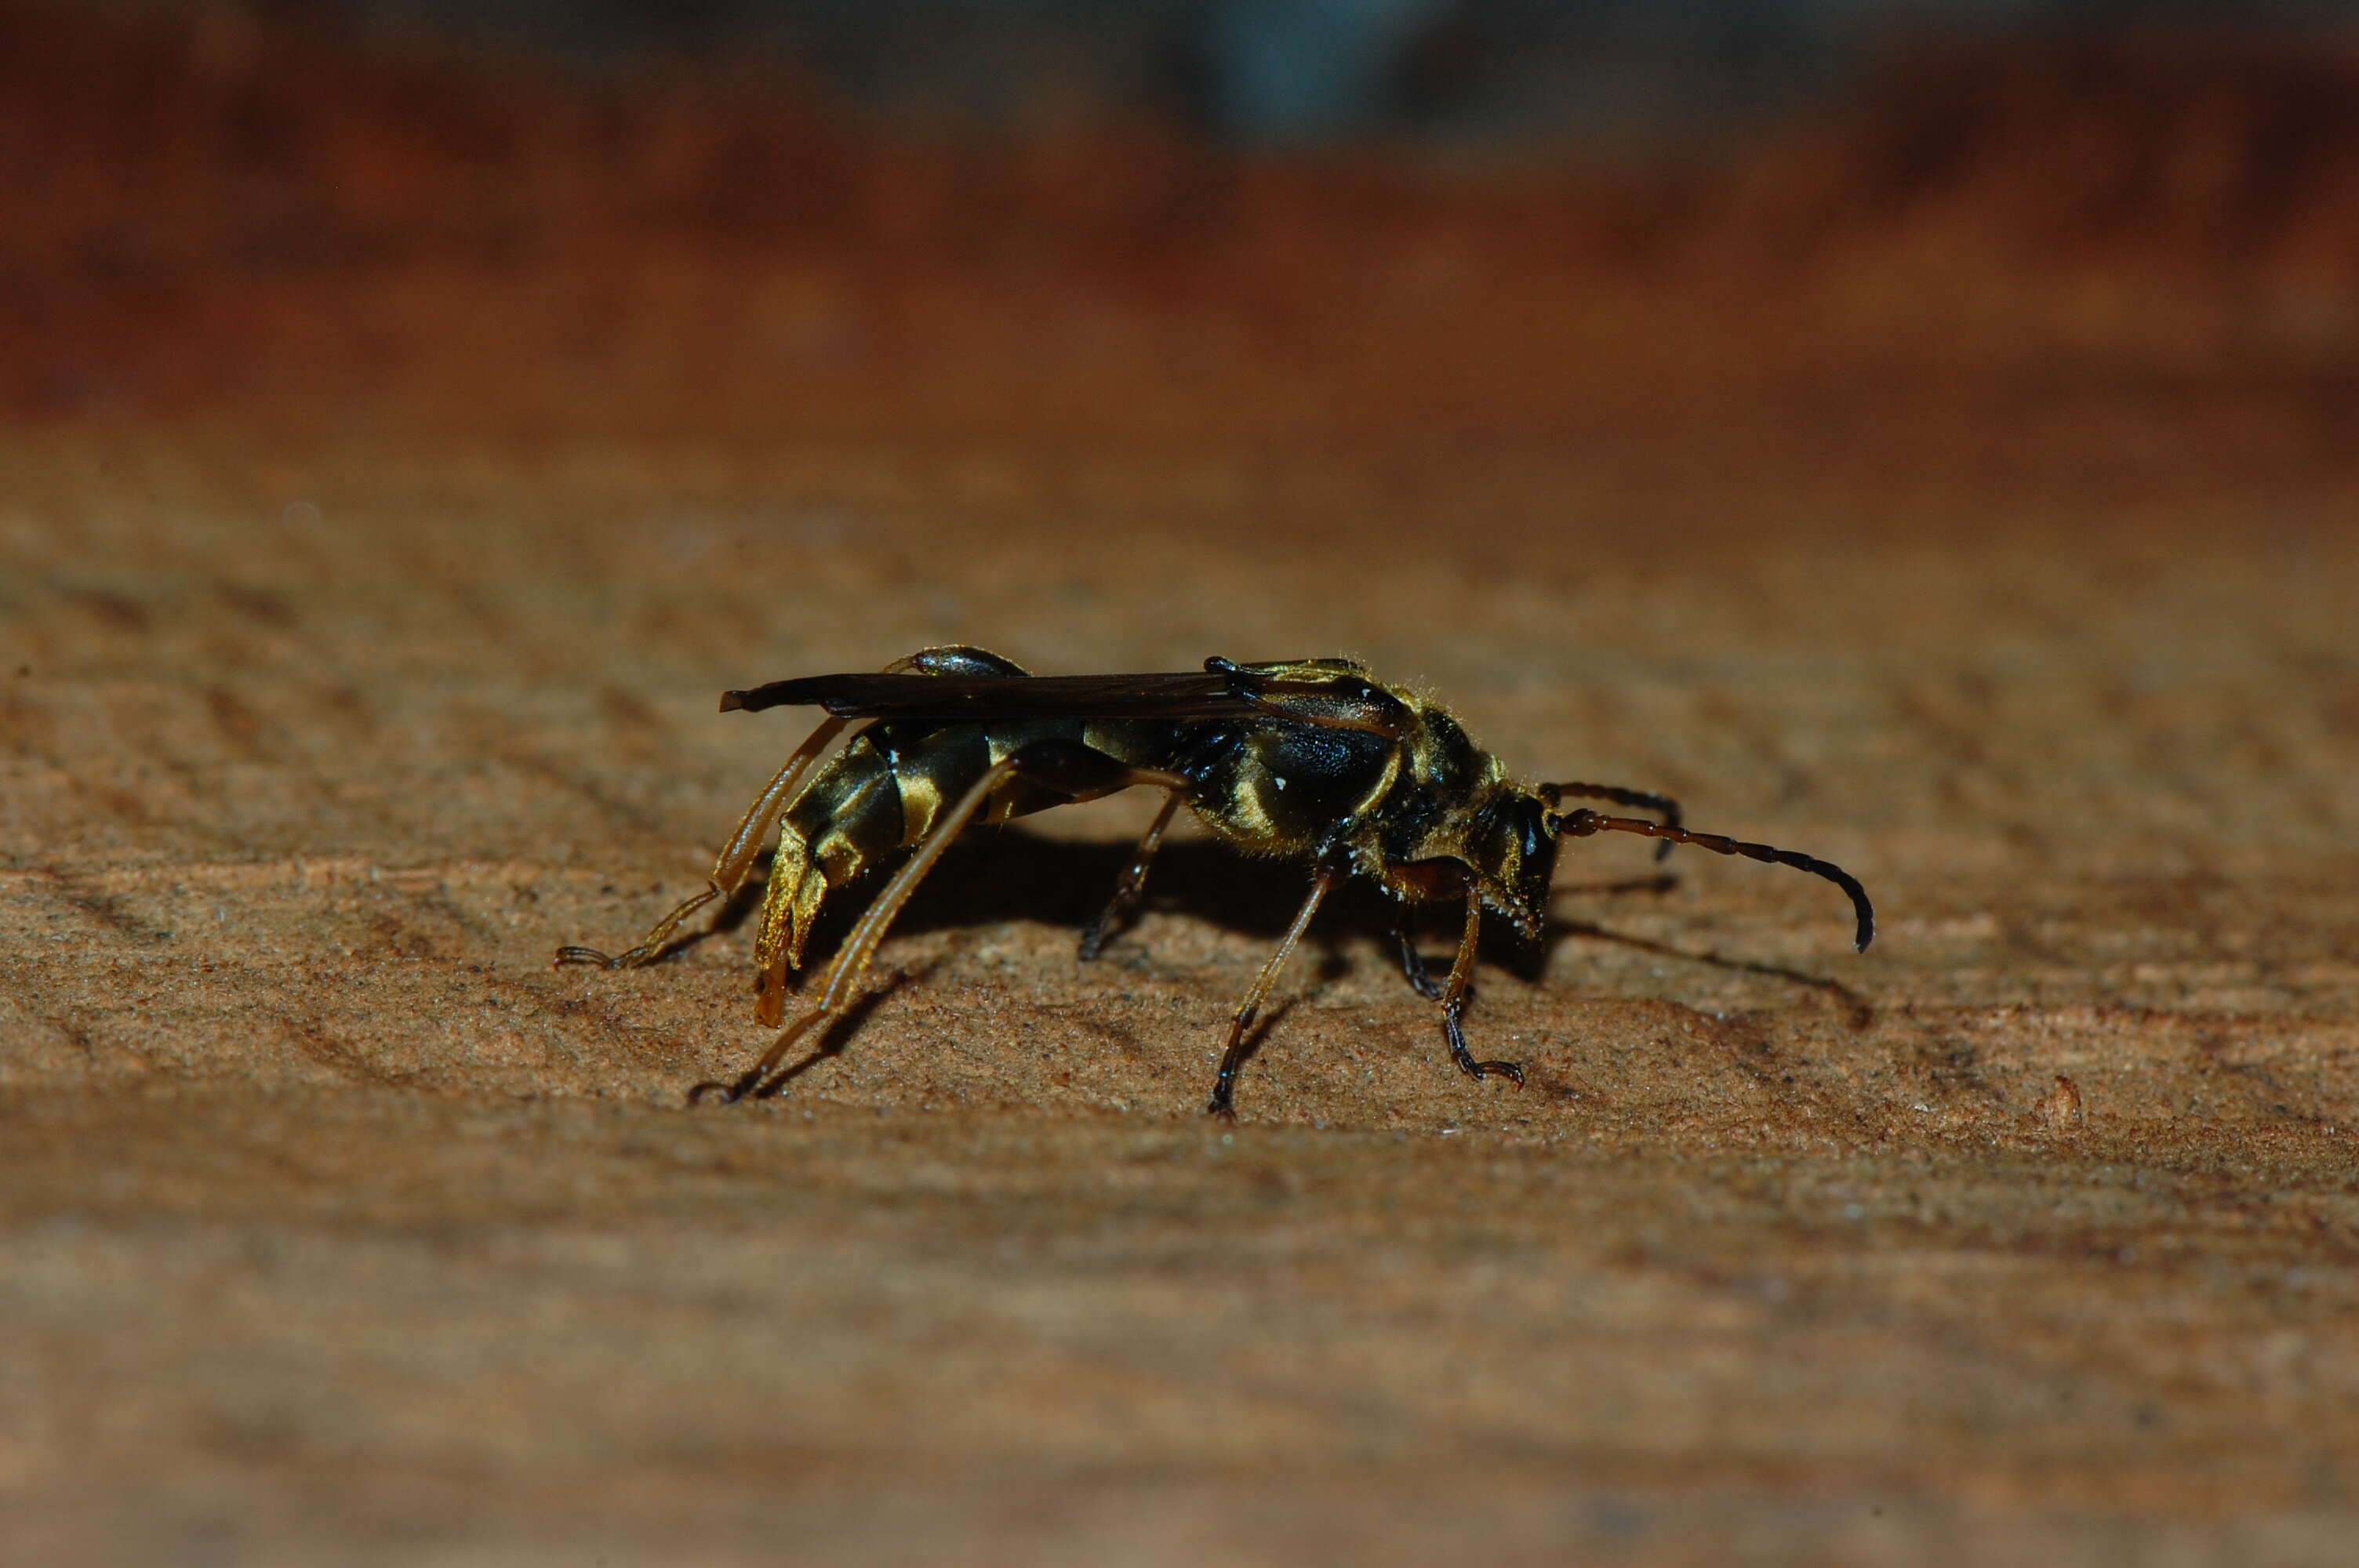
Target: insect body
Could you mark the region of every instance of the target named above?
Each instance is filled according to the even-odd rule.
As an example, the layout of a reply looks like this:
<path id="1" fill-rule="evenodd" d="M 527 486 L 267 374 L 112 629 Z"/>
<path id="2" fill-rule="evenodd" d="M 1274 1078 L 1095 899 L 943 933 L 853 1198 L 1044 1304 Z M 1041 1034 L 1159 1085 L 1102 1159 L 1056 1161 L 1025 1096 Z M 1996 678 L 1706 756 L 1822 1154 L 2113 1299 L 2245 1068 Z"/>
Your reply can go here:
<path id="1" fill-rule="evenodd" d="M 1837 866 L 1802 854 L 1684 829 L 1676 803 L 1658 795 L 1592 784 L 1518 784 L 1440 708 L 1338 658 L 1244 665 L 1214 657 L 1199 672 L 1039 678 L 977 647 L 921 650 L 878 673 L 803 677 L 723 694 L 723 711 L 815 704 L 829 715 L 751 806 L 716 862 L 709 887 L 658 921 L 637 946 L 614 957 L 583 946 L 560 947 L 556 962 L 633 968 L 658 957 L 688 915 L 743 886 L 774 826 L 778 836 L 756 942 L 761 1022 L 783 1022 L 787 980 L 827 899 L 898 850 L 914 850 L 871 903 L 835 957 L 818 999 L 725 1093 L 733 1100 L 760 1090 L 796 1041 L 845 1011 L 893 919 L 957 833 L 974 820 L 994 822 L 1141 785 L 1164 790 L 1166 800 L 1079 949 L 1089 960 L 1139 899 L 1155 854 L 1177 809 L 1185 803 L 1214 836 L 1248 854 L 1308 862 L 1313 875 L 1306 900 L 1233 1017 L 1207 1109 L 1229 1117 L 1251 1023 L 1327 892 L 1352 876 L 1370 878 L 1400 906 L 1399 949 L 1408 982 L 1437 1004 L 1451 1059 L 1467 1076 L 1523 1078 L 1518 1064 L 1475 1060 L 1462 1032 L 1484 907 L 1538 935 L 1559 838 L 1623 831 L 1797 868 L 1835 881 L 1853 900 L 1860 950 L 1873 939 L 1874 914 L 1862 884 Z M 1430 976 L 1408 936 L 1408 911 L 1435 901 L 1462 904 L 1462 937 L 1446 979 Z M 1652 811 L 1655 820 L 1560 809 L 1570 797 Z"/>

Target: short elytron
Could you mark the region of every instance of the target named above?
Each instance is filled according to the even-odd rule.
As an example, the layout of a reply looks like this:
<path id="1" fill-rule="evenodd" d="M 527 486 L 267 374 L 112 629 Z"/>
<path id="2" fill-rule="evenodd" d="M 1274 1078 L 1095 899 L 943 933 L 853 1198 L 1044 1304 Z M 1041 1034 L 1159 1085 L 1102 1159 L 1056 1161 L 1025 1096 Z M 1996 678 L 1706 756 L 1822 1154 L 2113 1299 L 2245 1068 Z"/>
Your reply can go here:
<path id="1" fill-rule="evenodd" d="M 826 900 L 900 849 L 913 850 L 870 903 L 832 964 L 817 1000 L 725 1093 L 731 1100 L 761 1091 L 795 1041 L 846 1011 L 889 925 L 953 838 L 973 820 L 992 823 L 1143 785 L 1167 797 L 1079 950 L 1089 960 L 1138 900 L 1168 825 L 1184 803 L 1217 838 L 1249 855 L 1306 862 L 1312 879 L 1300 910 L 1233 1016 L 1207 1109 L 1228 1118 L 1254 1018 L 1324 897 L 1346 878 L 1368 877 L 1398 904 L 1400 959 L 1410 984 L 1438 1005 L 1451 1058 L 1468 1076 L 1523 1078 L 1518 1064 L 1475 1059 L 1461 1031 L 1485 906 L 1538 936 L 1560 838 L 1622 831 L 1797 868 L 1836 882 L 1853 901 L 1859 950 L 1874 936 L 1873 909 L 1861 882 L 1835 865 L 1803 854 L 1683 828 L 1676 802 L 1657 794 L 1583 783 L 1521 784 L 1442 708 L 1339 657 L 1246 665 L 1211 657 L 1201 672 L 1040 677 L 978 647 L 945 646 L 918 652 L 877 673 L 808 676 L 723 694 L 722 711 L 816 704 L 829 715 L 755 800 L 716 861 L 708 888 L 659 920 L 636 946 L 614 957 L 580 946 L 560 948 L 556 961 L 631 968 L 658 957 L 688 915 L 743 886 L 775 826 L 777 838 L 756 943 L 761 1022 L 783 1022 L 788 982 Z M 1462 938 L 1446 979 L 1432 979 L 1409 938 L 1408 912 L 1427 903 L 1462 904 Z M 1654 813 L 1657 820 L 1560 810 L 1566 798 L 1589 798 Z"/>

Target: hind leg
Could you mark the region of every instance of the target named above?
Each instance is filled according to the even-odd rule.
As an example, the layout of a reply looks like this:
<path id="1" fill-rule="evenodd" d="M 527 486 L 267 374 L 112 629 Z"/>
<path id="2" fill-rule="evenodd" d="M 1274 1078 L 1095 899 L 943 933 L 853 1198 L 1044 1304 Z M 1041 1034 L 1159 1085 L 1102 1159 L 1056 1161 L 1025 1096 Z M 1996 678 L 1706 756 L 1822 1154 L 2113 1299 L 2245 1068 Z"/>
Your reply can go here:
<path id="1" fill-rule="evenodd" d="M 803 776 L 848 726 L 849 720 L 831 718 L 822 721 L 797 750 L 749 808 L 717 859 L 706 890 L 682 902 L 653 926 L 635 947 L 614 956 L 582 945 L 560 947 L 555 965 L 583 964 L 615 969 L 640 967 L 662 956 L 680 923 L 710 903 L 733 896 L 745 881 L 775 822 L 793 798 Z M 926 649 L 889 664 L 883 673 L 960 674 L 980 669 L 992 674 L 1022 674 L 1020 668 L 981 650 L 955 646 Z M 808 914 L 793 899 L 779 901 L 775 887 L 766 904 L 763 927 L 766 945 L 776 946 L 775 935 L 783 924 L 808 930 Z M 772 991 L 783 981 L 784 965 L 765 963 L 765 976 Z M 724 712 L 743 708 L 742 694 L 725 694 L 721 706 Z"/>
<path id="2" fill-rule="evenodd" d="M 1014 776 L 1061 795 L 1085 798 L 1133 784 L 1151 784 L 1175 791 L 1189 786 L 1185 777 L 1158 770 L 1136 768 L 1077 742 L 1053 740 L 1030 743 L 988 768 L 937 820 L 915 851 L 872 902 L 833 961 L 816 1006 L 783 1031 L 754 1065 L 732 1085 L 701 1085 L 690 1098 L 717 1088 L 732 1102 L 756 1092 L 799 1039 L 841 1017 L 853 1000 L 890 925 L 958 833 L 987 806 L 994 792 Z"/>
<path id="3" fill-rule="evenodd" d="M 661 956 L 681 922 L 707 904 L 734 895 L 743 885 L 759 856 L 762 844 L 810 766 L 840 735 L 849 721 L 833 718 L 823 721 L 791 756 L 745 813 L 715 862 L 706 889 L 686 900 L 653 925 L 636 946 L 614 957 L 584 946 L 567 946 L 557 950 L 555 965 L 585 964 L 614 969 L 637 968 Z"/>

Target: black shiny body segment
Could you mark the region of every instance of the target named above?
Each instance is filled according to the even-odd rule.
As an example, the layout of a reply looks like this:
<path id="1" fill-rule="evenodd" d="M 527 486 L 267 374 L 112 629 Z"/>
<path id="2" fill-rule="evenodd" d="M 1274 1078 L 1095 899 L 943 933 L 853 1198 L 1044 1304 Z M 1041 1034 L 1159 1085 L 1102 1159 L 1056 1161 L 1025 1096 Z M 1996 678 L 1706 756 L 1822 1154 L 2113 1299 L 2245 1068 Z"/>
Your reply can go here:
<path id="1" fill-rule="evenodd" d="M 775 984 L 795 965 L 824 899 L 897 852 L 923 842 L 945 812 L 992 769 L 1038 741 L 1074 742 L 1126 767 L 1186 778 L 1183 801 L 1216 838 L 1255 857 L 1310 860 L 1376 880 L 1392 896 L 1413 903 L 1433 897 L 1430 873 L 1401 874 L 1399 867 L 1440 859 L 1475 860 L 1465 837 L 1479 807 L 1515 787 L 1450 716 L 1406 691 L 1372 681 L 1357 664 L 1333 658 L 1241 665 L 1213 660 L 1242 693 L 1221 717 L 1152 718 L 1035 715 L 1013 702 L 992 719 L 949 719 L 921 710 L 936 676 L 948 695 L 1036 685 L 1017 665 L 978 649 L 941 648 L 913 655 L 898 682 L 864 681 L 891 694 L 903 716 L 874 717 L 813 774 L 784 811 L 756 957 Z M 994 786 L 978 819 L 998 823 L 1124 786 L 1073 794 L 1012 773 Z M 1471 876 L 1484 899 L 1531 930 L 1538 912 L 1526 902 L 1531 878 Z M 1175 705 L 1189 712 L 1205 700 L 1191 689 Z M 1508 870 L 1492 854 L 1479 871 Z"/>
<path id="2" fill-rule="evenodd" d="M 784 827 L 802 838 L 832 883 L 841 885 L 883 857 L 922 841 L 942 812 L 995 765 L 1035 741 L 1071 741 L 1132 767 L 1180 773 L 1192 781 L 1184 801 L 1216 836 L 1249 854 L 1283 857 L 1314 848 L 1378 800 L 1397 772 L 1397 742 L 1360 732 L 1309 730 L 1279 720 L 1159 723 L 1149 719 L 1027 719 L 986 724 L 880 719 L 852 738 L 783 815 Z M 980 820 L 1002 822 L 1093 796 L 1052 792 L 1018 775 L 995 788 Z"/>
<path id="3" fill-rule="evenodd" d="M 1188 805 L 1214 834 L 1245 853 L 1292 858 L 1339 846 L 1382 796 L 1397 770 L 1401 742 L 1361 730 L 1313 729 L 1279 720 L 1233 726 L 1201 737 L 1192 766 L 1182 767 L 1196 782 Z"/>
<path id="4" fill-rule="evenodd" d="M 1383 854 L 1396 861 L 1422 858 L 1436 830 L 1466 811 L 1468 802 L 1500 773 L 1497 764 L 1477 749 L 1461 726 L 1447 714 L 1428 708 L 1419 712 L 1413 742 L 1393 784 L 1375 814 L 1382 824 L 1380 838 Z"/>
<path id="5" fill-rule="evenodd" d="M 1049 741 L 1077 742 L 1118 761 L 1141 767 L 1168 768 L 1199 739 L 1186 728 L 1145 720 L 1027 718 L 984 723 L 914 719 L 876 720 L 853 734 L 814 774 L 783 811 L 755 952 L 767 1005 L 784 983 L 784 970 L 795 967 L 826 899 L 898 851 L 922 842 L 944 813 L 995 767 L 1028 745 Z M 979 816 L 997 823 L 1088 796 L 1050 791 L 1017 774 L 1000 781 Z"/>
<path id="6" fill-rule="evenodd" d="M 989 724 L 880 720 L 853 737 L 785 813 L 784 824 L 808 840 L 833 880 L 842 880 L 870 861 L 923 840 L 944 808 L 979 781 L 992 766 L 1037 741 L 1071 741 L 1137 767 L 1169 768 L 1190 737 L 1148 721 L 1034 719 Z M 1073 795 L 1051 793 L 1018 776 L 996 788 L 981 820 L 998 823 L 1075 801 Z"/>

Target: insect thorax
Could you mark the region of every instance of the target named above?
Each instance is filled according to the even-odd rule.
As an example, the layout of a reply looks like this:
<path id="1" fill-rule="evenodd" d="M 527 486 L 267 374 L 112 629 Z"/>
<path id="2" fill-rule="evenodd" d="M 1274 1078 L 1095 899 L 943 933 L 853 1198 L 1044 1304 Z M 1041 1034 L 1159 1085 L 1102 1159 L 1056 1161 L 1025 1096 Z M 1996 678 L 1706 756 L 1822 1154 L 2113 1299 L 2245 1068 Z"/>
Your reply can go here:
<path id="1" fill-rule="evenodd" d="M 1248 725 L 1211 736 L 1193 773 L 1197 781 L 1189 804 L 1214 834 L 1245 853 L 1278 857 L 1311 856 L 1327 848 L 1340 826 L 1365 819 L 1383 798 L 1397 770 L 1398 742 L 1374 733 L 1281 723 Z"/>

